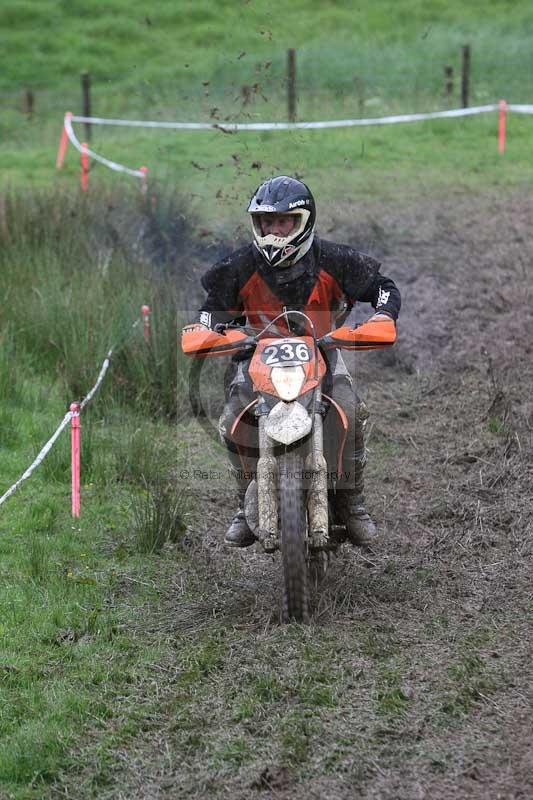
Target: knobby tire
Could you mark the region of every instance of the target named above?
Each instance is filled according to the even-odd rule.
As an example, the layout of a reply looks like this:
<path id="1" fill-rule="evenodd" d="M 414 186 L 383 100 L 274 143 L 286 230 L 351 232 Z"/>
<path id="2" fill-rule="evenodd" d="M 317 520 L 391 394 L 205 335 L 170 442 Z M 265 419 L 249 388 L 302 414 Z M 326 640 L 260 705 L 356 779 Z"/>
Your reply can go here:
<path id="1" fill-rule="evenodd" d="M 307 520 L 303 482 L 303 461 L 301 456 L 294 452 L 287 452 L 279 457 L 279 501 L 281 549 L 284 585 L 283 610 L 284 621 L 294 621 L 304 623 L 309 622 L 309 594 L 307 556 L 307 538 L 306 534 Z"/>

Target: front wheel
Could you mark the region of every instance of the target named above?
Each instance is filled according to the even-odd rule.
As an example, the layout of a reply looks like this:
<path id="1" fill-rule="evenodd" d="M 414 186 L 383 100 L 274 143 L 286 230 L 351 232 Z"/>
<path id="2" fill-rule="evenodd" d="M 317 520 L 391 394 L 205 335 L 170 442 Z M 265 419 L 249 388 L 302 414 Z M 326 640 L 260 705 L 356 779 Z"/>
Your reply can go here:
<path id="1" fill-rule="evenodd" d="M 304 623 L 309 622 L 309 598 L 307 556 L 307 520 L 303 482 L 303 461 L 301 456 L 294 452 L 288 452 L 279 457 L 278 463 L 279 473 L 279 511 L 281 550 L 284 582 L 283 613 L 284 621 L 292 620 Z"/>

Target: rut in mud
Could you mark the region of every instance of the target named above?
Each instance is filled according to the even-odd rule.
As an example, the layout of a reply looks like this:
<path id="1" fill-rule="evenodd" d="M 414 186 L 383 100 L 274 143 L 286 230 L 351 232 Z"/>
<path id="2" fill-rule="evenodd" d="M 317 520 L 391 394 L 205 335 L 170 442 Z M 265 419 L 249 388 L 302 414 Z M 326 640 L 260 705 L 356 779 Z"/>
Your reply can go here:
<path id="1" fill-rule="evenodd" d="M 140 731 L 118 750 L 111 785 L 99 787 L 99 798 L 335 798 L 525 798 L 533 795 L 533 764 L 529 716 L 532 702 L 531 647 L 533 524 L 531 489 L 533 474 L 533 332 L 530 279 L 533 243 L 529 235 L 533 200 L 516 194 L 500 201 L 489 197 L 436 202 L 395 214 L 383 211 L 338 237 L 383 256 L 383 271 L 395 278 L 404 295 L 398 345 L 390 352 L 359 355 L 355 368 L 358 384 L 371 409 L 367 501 L 383 534 L 372 556 L 343 547 L 314 603 L 314 622 L 308 627 L 279 625 L 280 568 L 277 559 L 254 552 L 226 552 L 220 542 L 233 510 L 233 490 L 226 476 L 207 478 L 199 471 L 216 467 L 220 452 L 193 423 L 182 424 L 177 437 L 183 446 L 200 508 L 191 531 L 191 556 L 178 570 L 170 556 L 163 573 L 159 606 L 147 608 L 137 636 L 160 644 L 167 656 L 154 669 L 154 686 L 139 688 L 141 705 L 156 690 L 158 699 Z"/>

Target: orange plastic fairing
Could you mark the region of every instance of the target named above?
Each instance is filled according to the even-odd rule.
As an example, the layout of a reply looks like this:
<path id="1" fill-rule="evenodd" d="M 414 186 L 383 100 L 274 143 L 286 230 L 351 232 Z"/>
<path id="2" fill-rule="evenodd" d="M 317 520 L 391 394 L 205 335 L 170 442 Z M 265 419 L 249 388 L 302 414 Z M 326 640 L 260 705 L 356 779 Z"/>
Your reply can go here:
<path id="1" fill-rule="evenodd" d="M 250 365 L 249 372 L 256 390 L 274 395 L 278 394 L 271 380 L 271 366 L 264 362 L 262 355 L 265 349 L 274 343 L 278 345 L 288 341 L 294 342 L 296 339 L 263 338 L 259 342 Z M 297 337 L 297 342 L 302 342 L 307 346 L 310 356 L 310 360 L 306 362 L 300 362 L 305 371 L 305 380 L 299 392 L 298 397 L 316 386 L 326 373 L 326 365 L 323 356 L 318 352 L 318 379 L 314 378 L 315 367 L 314 344 L 313 337 Z"/>
<path id="2" fill-rule="evenodd" d="M 327 347 L 339 347 L 350 350 L 361 349 L 376 349 L 392 345 L 396 339 L 396 328 L 392 319 L 380 319 L 378 320 L 370 320 L 362 324 L 355 329 L 345 326 L 331 332 L 326 338 L 323 344 Z"/>
<path id="3" fill-rule="evenodd" d="M 243 331 L 227 329 L 224 334 L 215 332 L 204 326 L 199 324 L 192 324 L 184 327 L 182 333 L 181 346 L 184 354 L 199 358 L 220 355 L 230 355 L 239 351 L 243 345 L 249 338 Z"/>

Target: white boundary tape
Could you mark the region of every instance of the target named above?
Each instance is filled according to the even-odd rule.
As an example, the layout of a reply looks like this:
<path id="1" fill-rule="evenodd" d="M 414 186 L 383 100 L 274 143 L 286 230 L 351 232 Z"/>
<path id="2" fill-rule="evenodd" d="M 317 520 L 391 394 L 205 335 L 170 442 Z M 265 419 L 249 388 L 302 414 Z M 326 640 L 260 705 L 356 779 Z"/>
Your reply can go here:
<path id="1" fill-rule="evenodd" d="M 72 129 L 72 122 L 125 127 L 198 131 L 202 130 L 219 131 L 227 133 L 235 133 L 241 131 L 267 131 L 327 129 L 349 127 L 357 127 L 414 122 L 426 120 L 467 117 L 501 110 L 501 105 L 493 103 L 481 106 L 440 111 L 360 119 L 353 119 L 289 123 L 281 122 L 246 123 L 204 123 L 117 119 L 79 116 L 66 113 L 64 125 L 69 139 L 79 152 L 84 152 L 92 158 L 113 170 L 125 173 L 135 177 L 146 178 L 145 171 L 132 169 L 109 160 L 80 144 Z M 521 104 L 506 104 L 506 110 L 526 114 L 533 114 L 533 105 Z"/>
<path id="2" fill-rule="evenodd" d="M 13 494 L 26 479 L 30 477 L 33 472 L 42 462 L 50 450 L 61 433 L 71 420 L 74 412 L 69 410 L 54 433 L 42 448 L 33 462 L 18 480 L 4 494 L 0 499 L 0 505 Z M 104 361 L 96 382 L 93 387 L 80 404 L 79 412 L 89 403 L 100 386 L 102 382 L 110 363 L 110 359 L 113 351 L 110 349 Z"/>
<path id="3" fill-rule="evenodd" d="M 126 173 L 134 177 L 144 178 L 145 176 L 144 171 L 131 169 L 122 165 L 107 159 L 86 147 L 84 148 L 79 141 L 73 131 L 71 121 L 75 117 L 65 116 L 64 124 L 65 130 L 69 139 L 74 146 L 80 153 L 84 152 L 90 157 L 113 170 Z"/>
<path id="4" fill-rule="evenodd" d="M 421 121 L 431 119 L 463 117 L 495 111 L 499 108 L 498 104 L 491 104 L 482 106 L 441 111 L 371 118 L 289 123 L 279 122 L 249 123 L 206 123 L 172 122 L 141 120 L 129 120 L 79 116 L 73 115 L 70 119 L 74 122 L 80 122 L 98 125 L 107 125 L 167 129 L 196 130 L 219 130 L 226 132 L 280 130 L 322 129 L 390 124 Z M 518 106 L 517 109 L 533 108 L 526 106 Z"/>
<path id="5" fill-rule="evenodd" d="M 518 113 L 533 114 L 533 105 L 527 104 L 508 104 L 506 109 Z"/>
<path id="6" fill-rule="evenodd" d="M 11 496 L 28 477 L 30 477 L 33 472 L 42 462 L 63 430 L 68 424 L 73 416 L 73 412 L 69 411 L 65 416 L 53 435 L 43 447 L 34 461 L 17 481 L 4 494 L 0 499 L 0 505 Z"/>
<path id="7" fill-rule="evenodd" d="M 99 388 L 110 364 L 110 360 L 113 352 L 112 348 L 107 354 L 105 358 L 98 376 L 96 383 L 90 391 L 85 397 L 80 404 L 80 413 L 86 405 L 91 401 L 94 395 Z M 132 326 L 135 327 L 136 323 Z"/>

